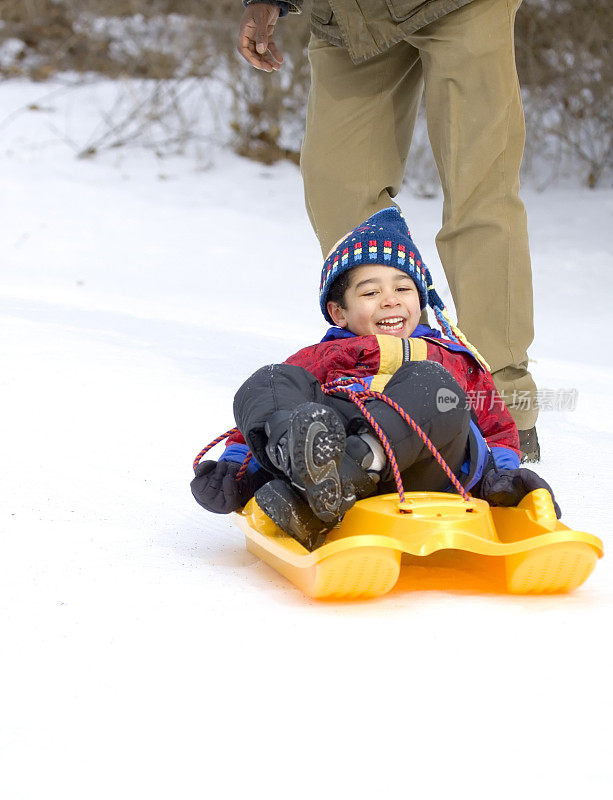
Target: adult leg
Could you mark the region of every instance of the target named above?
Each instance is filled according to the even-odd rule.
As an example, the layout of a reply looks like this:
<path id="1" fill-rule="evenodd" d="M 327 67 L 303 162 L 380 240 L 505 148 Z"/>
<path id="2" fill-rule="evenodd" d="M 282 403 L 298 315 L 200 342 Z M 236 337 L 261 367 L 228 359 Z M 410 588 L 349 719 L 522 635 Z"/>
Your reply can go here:
<path id="1" fill-rule="evenodd" d="M 520 429 L 532 428 L 536 420 L 535 384 L 528 370 L 527 350 L 533 338 L 532 282 L 525 209 L 518 195 L 519 175 L 525 136 L 523 112 L 514 56 L 514 19 L 520 0 L 477 0 L 443 17 L 407 38 L 420 51 L 424 72 L 428 130 L 444 193 L 443 224 L 436 243 L 457 310 L 459 327 L 490 363 L 494 380 Z"/>
<path id="2" fill-rule="evenodd" d="M 301 155 L 301 169 L 304 181 L 305 199 L 308 214 L 325 256 L 336 242 L 351 229 L 377 211 L 390 206 L 401 186 L 410 143 L 422 92 L 422 70 L 418 51 L 406 42 L 399 43 L 383 54 L 358 65 L 352 63 L 346 50 L 312 36 L 309 46 L 311 79 L 306 128 Z"/>

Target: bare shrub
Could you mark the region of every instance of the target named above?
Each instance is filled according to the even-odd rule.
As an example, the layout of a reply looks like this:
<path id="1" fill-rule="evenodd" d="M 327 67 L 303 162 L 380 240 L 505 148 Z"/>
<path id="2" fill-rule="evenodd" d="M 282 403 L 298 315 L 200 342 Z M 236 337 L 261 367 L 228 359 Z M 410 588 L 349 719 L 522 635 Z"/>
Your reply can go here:
<path id="1" fill-rule="evenodd" d="M 304 126 L 309 79 L 306 50 L 309 36 L 307 8 L 301 18 L 284 19 L 277 25 L 276 37 L 286 63 L 275 75 L 261 74 L 247 65 L 235 51 L 239 20 L 243 10 L 240 0 L 0 0 L 0 74 L 43 80 L 59 72 L 94 73 L 123 81 L 124 88 L 113 114 L 106 117 L 110 128 L 87 145 L 95 150 L 129 141 L 159 141 L 165 129 L 171 142 L 179 137 L 202 136 L 194 106 L 211 100 L 197 95 L 197 80 L 206 77 L 220 89 L 228 110 L 218 136 L 241 154 L 269 164 L 285 157 L 297 162 Z M 613 3 L 609 0 L 523 0 L 516 22 L 516 51 L 527 121 L 527 143 L 524 173 L 549 173 L 546 182 L 574 169 L 589 187 L 598 185 L 613 171 L 612 140 L 613 60 L 610 53 L 613 34 Z M 407 169 L 407 183 L 417 194 L 430 195 L 436 191 L 438 181 L 421 111 Z M 146 134 L 147 120 L 157 130 L 154 137 Z M 131 95 L 138 100 L 131 116 L 128 108 Z M 129 80 L 142 80 L 137 90 Z"/>
<path id="2" fill-rule="evenodd" d="M 64 71 L 82 73 L 93 72 L 113 78 L 124 76 L 157 79 L 210 75 L 216 47 L 207 32 L 207 22 L 202 3 L 191 0 L 176 2 L 157 0 L 110 0 L 105 3 L 95 0 L 0 0 L 0 11 L 3 24 L 0 30 L 0 42 L 8 40 L 21 42 L 21 50 L 15 53 L 11 64 L 4 64 L 4 72 L 10 75 L 19 75 L 39 80 Z M 173 9 L 191 10 L 191 14 L 183 16 Z M 217 11 L 225 4 L 212 4 Z"/>
<path id="3" fill-rule="evenodd" d="M 21 50 L 14 50 L 13 62 L 5 66 L 4 71 L 11 75 L 24 75 L 35 80 L 44 80 L 59 70 L 69 68 L 69 64 L 80 59 L 85 52 L 89 62 L 103 64 L 107 55 L 103 42 L 94 47 L 73 28 L 73 17 L 66 5 L 60 0 L 0 0 L 0 18 L 3 24 L 0 30 L 0 41 L 9 40 L 21 42 Z"/>
<path id="4" fill-rule="evenodd" d="M 516 31 L 518 69 L 523 90 L 527 125 L 527 161 L 533 164 L 538 159 L 549 163 L 553 178 L 566 166 L 579 163 L 586 184 L 593 189 L 612 167 L 613 119 L 613 62 L 611 48 L 613 33 L 613 5 L 607 0 L 525 0 L 518 13 Z"/>
<path id="5" fill-rule="evenodd" d="M 233 31 L 232 51 L 227 53 L 225 63 L 229 80 L 228 86 L 232 99 L 230 124 L 233 132 L 233 145 L 238 153 L 267 164 L 286 158 L 298 164 L 300 148 L 304 130 L 309 82 L 309 69 L 307 51 L 309 32 L 307 25 L 277 24 L 276 40 L 284 58 L 283 66 L 277 73 L 266 74 L 255 70 L 245 63 L 234 51 L 238 27 Z"/>
<path id="6" fill-rule="evenodd" d="M 269 76 L 255 71 L 236 54 L 238 25 L 243 9 L 238 0 L 57 0 L 0 0 L 3 24 L 0 30 L 0 43 L 11 39 L 10 58 L 0 59 L 0 70 L 8 75 L 43 80 L 58 72 L 95 73 L 123 81 L 114 106 L 103 112 L 107 127 L 78 149 L 81 155 L 138 141 L 165 151 L 162 132 L 166 131 L 171 151 L 184 137 L 200 138 L 197 109 L 198 86 L 190 79 L 208 77 L 224 90 L 229 113 L 225 131 L 218 131 L 240 154 L 269 164 L 286 157 L 297 163 L 303 128 L 309 77 L 306 53 L 308 26 L 282 23 L 278 27 L 278 38 L 286 59 L 281 73 Z M 200 102 L 207 102 L 207 91 L 201 90 Z M 190 132 L 187 124 L 190 119 L 194 127 Z M 128 79 L 143 79 L 138 85 Z M 134 107 L 130 109 L 130 98 L 134 96 Z M 188 81 L 182 88 L 177 81 Z"/>
<path id="7" fill-rule="evenodd" d="M 211 164 L 211 146 L 216 138 L 216 127 L 202 124 L 202 118 L 205 110 L 209 111 L 215 101 L 208 96 L 208 84 L 193 78 L 178 80 L 167 79 L 155 81 L 131 79 L 119 79 L 111 103 L 99 109 L 99 119 L 95 127 L 84 141 L 74 141 L 63 135 L 64 140 L 73 147 L 80 158 L 89 158 L 104 150 L 135 146 L 152 150 L 160 158 L 176 155 L 190 155 L 202 168 Z"/>

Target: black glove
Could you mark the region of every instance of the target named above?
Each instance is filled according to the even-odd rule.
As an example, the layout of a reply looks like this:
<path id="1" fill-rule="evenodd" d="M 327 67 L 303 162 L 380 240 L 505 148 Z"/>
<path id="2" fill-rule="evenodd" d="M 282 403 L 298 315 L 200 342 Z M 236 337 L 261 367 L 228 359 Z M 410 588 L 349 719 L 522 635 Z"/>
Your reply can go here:
<path id="1" fill-rule="evenodd" d="M 517 506 L 523 498 L 533 490 L 542 488 L 547 490 L 551 495 L 557 518 L 561 518 L 561 511 L 555 500 L 553 492 L 548 483 L 534 472 L 525 468 L 517 469 L 493 469 L 487 472 L 483 477 L 479 491 L 479 496 L 494 506 Z"/>
<path id="2" fill-rule="evenodd" d="M 271 476 L 263 477 L 247 473 L 237 482 L 236 475 L 241 467 L 241 463 L 230 461 L 206 461 L 199 464 L 196 470 L 196 476 L 190 484 L 192 493 L 197 502 L 207 510 L 218 514 L 228 514 L 242 507 L 254 494 L 257 488 L 269 480 Z"/>

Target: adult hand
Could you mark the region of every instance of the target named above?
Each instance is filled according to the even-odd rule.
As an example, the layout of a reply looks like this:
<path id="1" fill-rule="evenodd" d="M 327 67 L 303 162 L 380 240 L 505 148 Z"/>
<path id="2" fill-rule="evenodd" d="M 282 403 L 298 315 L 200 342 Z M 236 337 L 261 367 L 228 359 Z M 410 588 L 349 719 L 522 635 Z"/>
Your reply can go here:
<path id="1" fill-rule="evenodd" d="M 245 8 L 241 19 L 237 49 L 247 62 L 257 69 L 270 72 L 278 70 L 283 62 L 283 58 L 274 41 L 274 28 L 280 13 L 280 7 L 267 3 L 253 3 Z"/>

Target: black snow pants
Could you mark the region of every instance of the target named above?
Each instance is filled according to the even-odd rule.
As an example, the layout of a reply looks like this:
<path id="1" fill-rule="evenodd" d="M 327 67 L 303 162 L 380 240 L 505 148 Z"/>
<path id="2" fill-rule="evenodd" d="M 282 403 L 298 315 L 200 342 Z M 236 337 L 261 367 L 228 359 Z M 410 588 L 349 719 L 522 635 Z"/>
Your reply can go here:
<path id="1" fill-rule="evenodd" d="M 460 467 L 470 454 L 470 413 L 464 392 L 448 371 L 436 362 L 418 361 L 405 363 L 389 380 L 383 393 L 406 411 L 428 436 L 462 484 L 466 484 L 468 476 L 460 473 Z M 258 462 L 271 473 L 279 474 L 265 453 L 266 437 L 263 424 L 278 410 L 291 410 L 304 402 L 317 402 L 332 408 L 342 420 L 348 436 L 365 430 L 367 422 L 359 410 L 348 398 L 324 394 L 317 379 L 302 367 L 284 364 L 274 364 L 261 367 L 240 388 L 234 398 L 234 414 L 237 425 Z M 394 452 L 406 491 L 447 491 L 451 485 L 447 476 L 416 432 L 385 402 L 374 398 L 366 400 L 366 407 L 386 434 Z M 391 468 L 388 463 L 382 474 L 376 493 L 396 491 Z"/>

